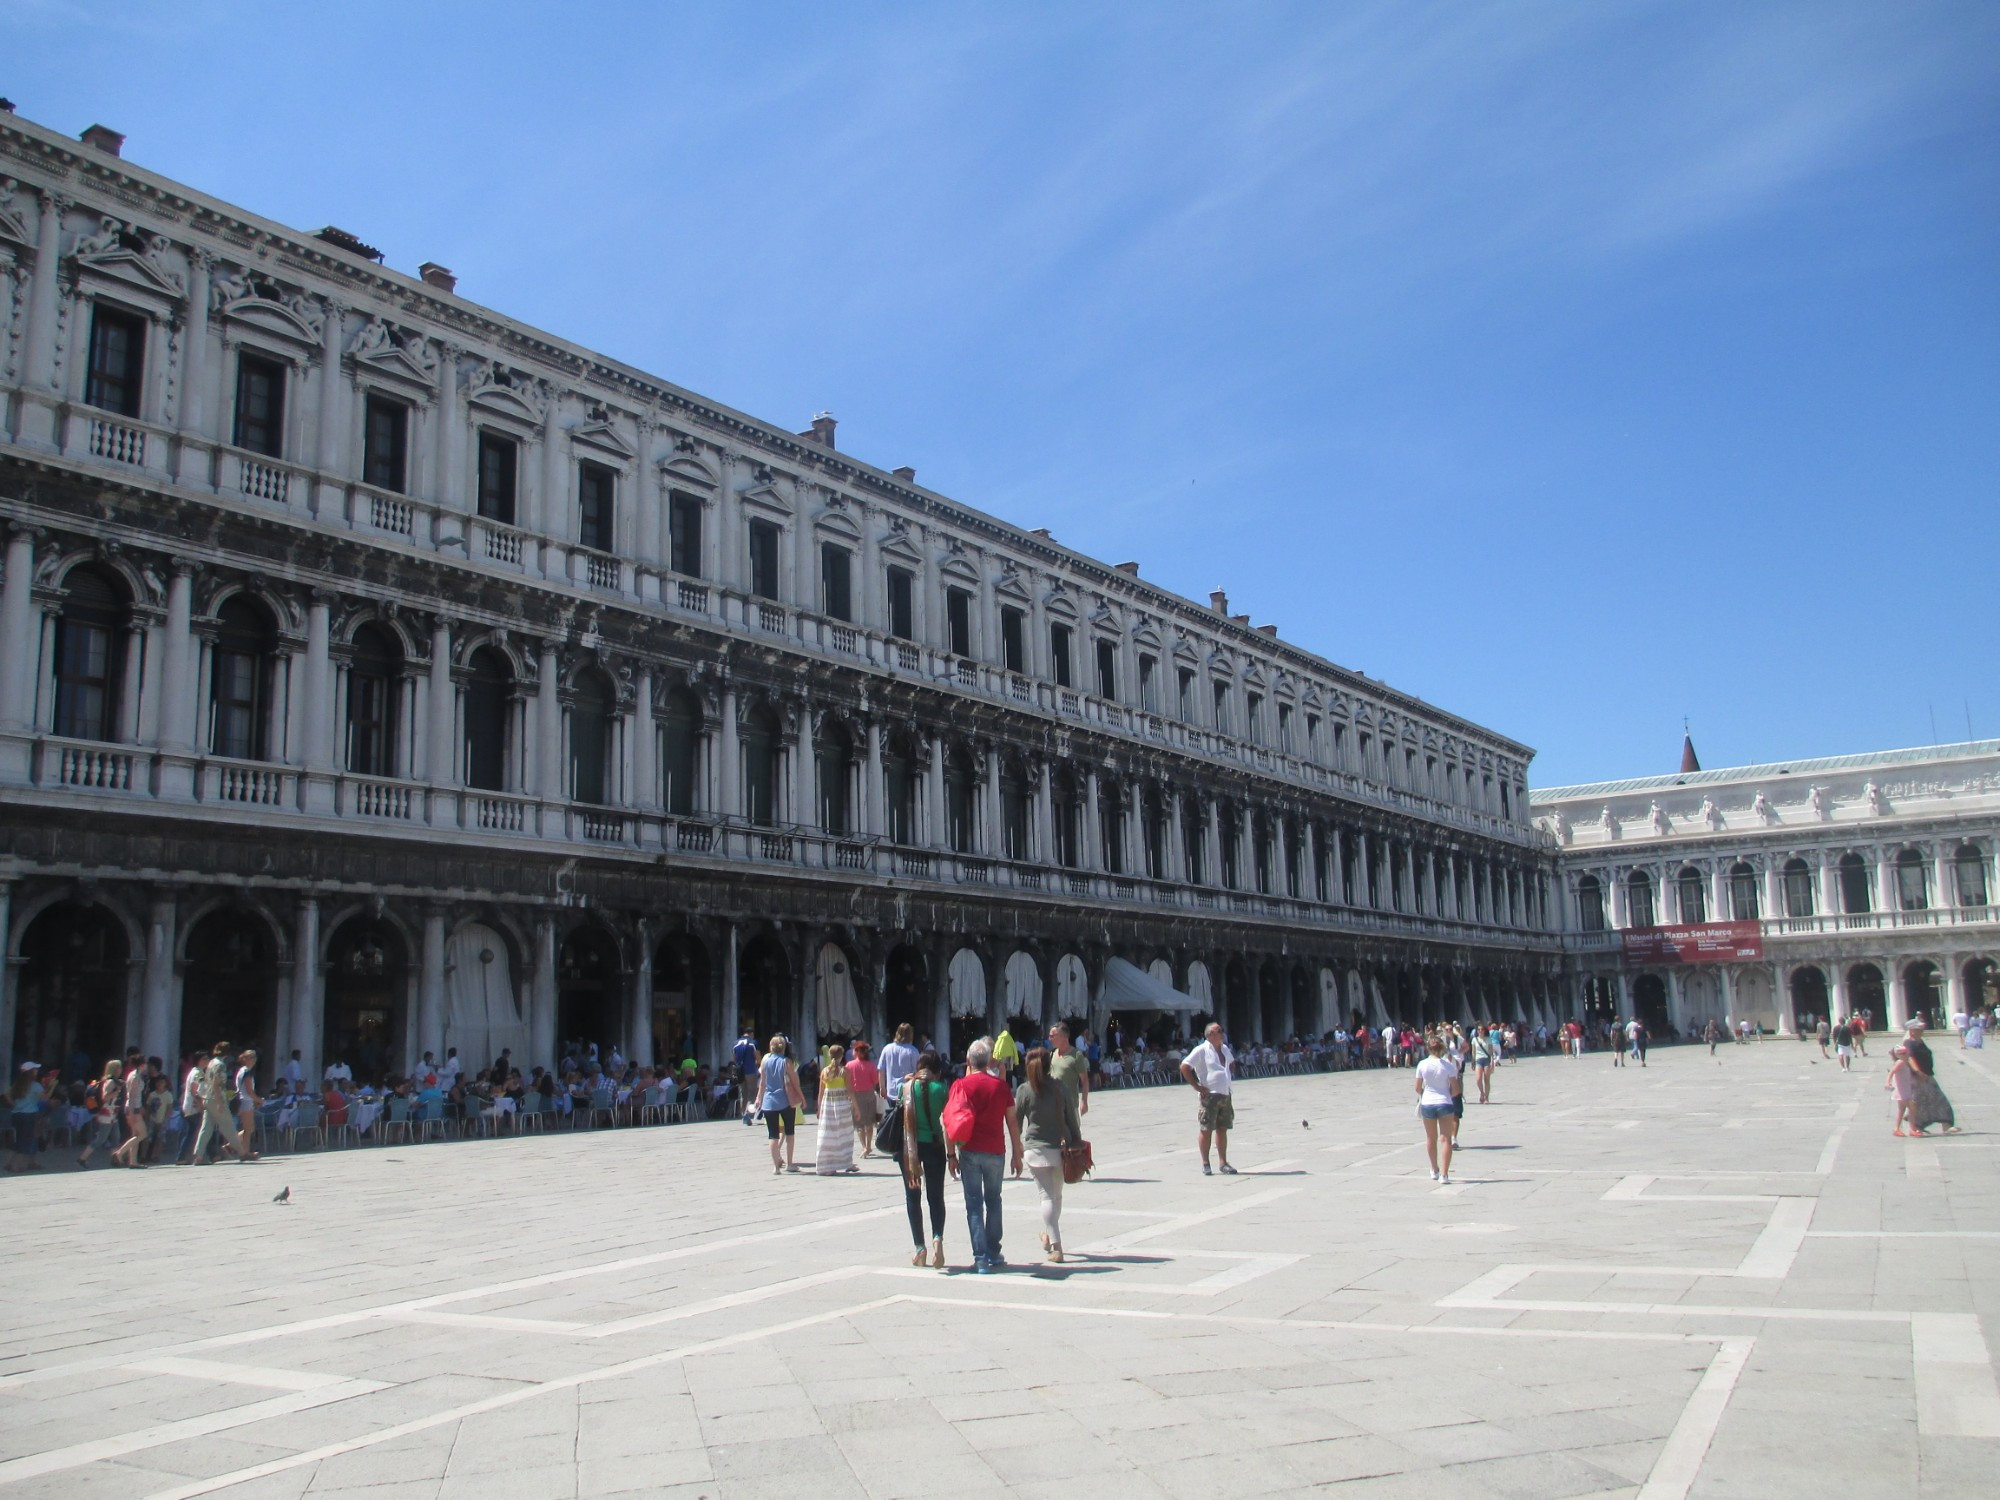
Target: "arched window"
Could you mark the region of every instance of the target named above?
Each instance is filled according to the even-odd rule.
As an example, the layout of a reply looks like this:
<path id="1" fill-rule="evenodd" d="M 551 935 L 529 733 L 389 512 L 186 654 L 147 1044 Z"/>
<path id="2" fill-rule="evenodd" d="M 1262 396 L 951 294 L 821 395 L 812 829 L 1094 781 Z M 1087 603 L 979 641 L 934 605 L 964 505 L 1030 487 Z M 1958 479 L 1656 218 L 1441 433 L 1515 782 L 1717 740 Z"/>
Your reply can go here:
<path id="1" fill-rule="evenodd" d="M 1784 865 L 1783 876 L 1786 917 L 1801 918 L 1813 916 L 1815 912 L 1813 877 L 1809 865 L 1802 858 L 1792 858 Z"/>
<path id="2" fill-rule="evenodd" d="M 1192 795 L 1184 795 L 1182 802 L 1182 835 L 1186 858 L 1185 879 L 1191 884 L 1203 884 L 1204 875 L 1206 822 L 1200 799 Z"/>
<path id="3" fill-rule="evenodd" d="M 1704 923 L 1707 919 L 1704 881 L 1700 871 L 1692 867 L 1683 867 L 1677 878 L 1677 892 L 1680 922 L 1694 924 Z"/>
<path id="4" fill-rule="evenodd" d="M 976 828 L 975 810 L 977 777 L 971 754 L 962 746 L 954 746 L 948 754 L 944 766 L 947 831 L 949 846 L 956 853 L 973 853 Z"/>
<path id="5" fill-rule="evenodd" d="M 917 776 L 913 746 L 906 736 L 899 734 L 888 739 L 883 748 L 883 780 L 886 835 L 893 844 L 911 845 L 917 841 Z"/>
<path id="6" fill-rule="evenodd" d="M 1905 848 L 1897 854 L 1895 864 L 1899 909 L 1907 911 L 1927 909 L 1929 905 L 1925 864 L 1922 856 L 1917 850 Z"/>
<path id="7" fill-rule="evenodd" d="M 1078 865 L 1079 799 L 1072 773 L 1065 767 L 1055 772 L 1051 781 L 1054 841 L 1057 864 L 1073 869 Z"/>
<path id="8" fill-rule="evenodd" d="M 743 780 L 744 814 L 754 827 L 775 827 L 778 806 L 780 727 L 776 714 L 768 705 L 759 703 L 744 720 L 740 736 Z"/>
<path id="9" fill-rule="evenodd" d="M 238 594 L 224 603 L 219 613 L 211 676 L 211 753 L 225 757 L 254 760 L 268 759 L 269 704 L 275 667 L 276 628 L 267 610 L 261 605 Z"/>
<path id="10" fill-rule="evenodd" d="M 1123 786 L 1113 778 L 1100 776 L 1097 789 L 1099 836 L 1103 867 L 1113 874 L 1125 874 L 1124 846 L 1125 794 Z"/>
<path id="11" fill-rule="evenodd" d="M 1008 859 L 1025 860 L 1030 858 L 1030 823 L 1031 791 L 1027 771 L 1020 762 L 1010 757 L 1003 760 L 1001 775 L 1001 811 L 1005 854 Z"/>
<path id="12" fill-rule="evenodd" d="M 613 779 L 610 772 L 615 692 L 608 678 L 594 667 L 578 675 L 569 711 L 571 796 L 576 802 L 603 805 L 610 800 L 608 793 Z"/>
<path id="13" fill-rule="evenodd" d="M 1143 796 L 1143 836 L 1147 876 L 1151 879 L 1164 880 L 1168 878 L 1166 865 L 1167 833 L 1167 813 L 1164 799 L 1157 787 L 1148 787 Z"/>
<path id="14" fill-rule="evenodd" d="M 1217 803 L 1218 833 L 1222 880 L 1224 887 L 1230 889 L 1240 889 L 1241 812 L 1233 803 L 1225 801 Z"/>
<path id="15" fill-rule="evenodd" d="M 347 680 L 347 763 L 349 771 L 365 775 L 388 776 L 396 773 L 397 725 L 403 658 L 397 638 L 378 624 L 367 624 L 356 630 Z"/>
<path id="16" fill-rule="evenodd" d="M 1843 911 L 1848 914 L 1865 914 L 1871 910 L 1867 864 L 1859 854 L 1851 852 L 1839 859 L 1838 875 Z"/>
<path id="17" fill-rule="evenodd" d="M 119 739 L 119 704 L 124 633 L 129 619 L 128 593 L 117 579 L 97 568 L 83 567 L 72 570 L 64 581 L 64 595 L 55 630 L 55 734 L 69 738 L 108 741 Z"/>
<path id="18" fill-rule="evenodd" d="M 1599 932 L 1605 929 L 1605 916 L 1602 888 L 1597 878 L 1587 874 L 1580 878 L 1577 888 L 1579 927 L 1583 932 Z"/>
<path id="19" fill-rule="evenodd" d="M 1737 862 L 1730 870 L 1729 883 L 1732 920 L 1740 921 L 1757 920 L 1761 914 L 1756 874 L 1747 862 Z"/>
<path id="20" fill-rule="evenodd" d="M 1650 875 L 1645 870 L 1633 870 L 1627 880 L 1628 925 L 1633 928 L 1650 928 L 1656 924 L 1654 889 Z"/>
<path id="21" fill-rule="evenodd" d="M 669 814 L 683 816 L 692 814 L 697 807 L 696 784 L 702 717 L 699 705 L 693 694 L 684 687 L 674 687 L 667 692 L 659 718 L 664 807 Z"/>
<path id="22" fill-rule="evenodd" d="M 831 835 L 844 836 L 850 833 L 849 785 L 853 756 L 852 740 L 846 728 L 837 721 L 828 720 L 815 748 L 820 826 Z"/>
<path id="23" fill-rule="evenodd" d="M 1985 858 L 1975 844 L 1961 844 L 1956 853 L 1955 862 L 1959 905 L 1965 907 L 1983 907 L 1989 903 Z"/>
<path id="24" fill-rule="evenodd" d="M 467 786 L 480 790 L 506 791 L 514 678 L 504 655 L 493 647 L 481 647 L 470 655 L 464 707 L 464 778 Z"/>

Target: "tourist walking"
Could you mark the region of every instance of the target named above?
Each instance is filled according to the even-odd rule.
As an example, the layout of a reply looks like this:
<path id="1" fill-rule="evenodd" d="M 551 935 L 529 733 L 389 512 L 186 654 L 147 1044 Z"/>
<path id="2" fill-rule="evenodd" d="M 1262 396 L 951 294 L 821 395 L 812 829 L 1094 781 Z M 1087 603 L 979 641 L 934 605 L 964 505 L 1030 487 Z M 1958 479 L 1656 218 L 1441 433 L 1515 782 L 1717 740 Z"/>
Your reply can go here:
<path id="1" fill-rule="evenodd" d="M 112 1160 L 118 1165 L 130 1168 L 140 1168 L 143 1164 L 138 1157 L 148 1141 L 147 1090 L 149 1079 L 142 1059 L 127 1062 L 124 1072 L 121 1107 L 126 1136 L 112 1153 Z"/>
<path id="2" fill-rule="evenodd" d="M 955 1128 L 946 1128 L 947 1166 L 963 1187 L 976 1274 L 991 1274 L 1005 1268 L 1002 1240 L 1003 1222 L 1001 1198 L 1003 1155 L 1011 1146 L 1011 1172 L 1018 1177 L 1023 1167 L 1023 1151 L 1018 1113 L 1007 1085 L 992 1074 L 992 1043 L 983 1037 L 967 1047 L 964 1075 L 951 1086 L 946 1113 L 958 1116 Z"/>
<path id="3" fill-rule="evenodd" d="M 1089 1077 L 1089 1064 L 1087 1056 L 1072 1045 L 1071 1033 L 1066 1022 L 1056 1021 L 1048 1031 L 1051 1054 L 1049 1066 L 1051 1075 L 1069 1092 L 1080 1116 L 1088 1113 Z"/>
<path id="4" fill-rule="evenodd" d="M 902 1099 L 902 1083 L 918 1066 L 921 1054 L 913 1042 L 913 1026 L 906 1022 L 898 1024 L 892 1042 L 883 1048 L 878 1060 L 878 1069 L 881 1075 L 881 1094 L 884 1099 L 893 1101 Z"/>
<path id="5" fill-rule="evenodd" d="M 107 1146 L 112 1139 L 123 1100 L 122 1062 L 114 1058 L 106 1062 L 102 1076 L 85 1090 L 84 1105 L 91 1115 L 84 1126 L 84 1144 L 76 1162 L 80 1168 L 87 1168 L 90 1159 L 100 1147 Z"/>
<path id="6" fill-rule="evenodd" d="M 201 1123 L 193 1150 L 193 1160 L 196 1165 L 207 1164 L 207 1151 L 212 1139 L 219 1135 L 223 1144 L 241 1161 L 249 1161 L 254 1155 L 231 1116 L 229 1108 L 230 1088 L 228 1062 L 230 1055 L 229 1043 L 219 1041 L 210 1054 L 201 1080 Z"/>
<path id="7" fill-rule="evenodd" d="M 1824 1015 L 1818 1018 L 1815 1030 L 1816 1039 L 1823 1058 L 1829 1057 L 1829 1044 L 1831 1040 L 1831 1027 L 1829 1019 Z"/>
<path id="8" fill-rule="evenodd" d="M 774 1035 L 769 1039 L 768 1049 L 758 1064 L 758 1106 L 766 1126 L 774 1175 L 798 1171 L 794 1159 L 796 1126 L 803 1093 L 796 1064 L 790 1056 L 790 1043 L 783 1035 Z"/>
<path id="9" fill-rule="evenodd" d="M 1042 1221 L 1041 1242 L 1050 1263 L 1063 1263 L 1060 1220 L 1064 1182 L 1063 1150 L 1083 1144 L 1079 1110 L 1068 1089 L 1051 1073 L 1051 1052 L 1041 1047 L 1030 1048 L 1024 1061 L 1024 1081 L 1016 1092 L 1014 1102 L 1020 1120 L 1024 1161 L 1038 1189 Z"/>
<path id="10" fill-rule="evenodd" d="M 854 1132 L 863 1145 L 863 1156 L 870 1159 L 876 1156 L 874 1139 L 880 1104 L 880 1075 L 876 1064 L 870 1060 L 869 1042 L 857 1039 L 852 1046 L 853 1057 L 845 1067 Z"/>
<path id="11" fill-rule="evenodd" d="M 1906 1024 L 1906 1035 L 1902 1050 L 1912 1075 L 1912 1093 L 1909 1112 L 1911 1134 L 1922 1136 L 1933 1125 L 1942 1126 L 1944 1133 L 1956 1133 L 1954 1109 L 1935 1078 L 1935 1058 L 1923 1038 L 1924 1024 L 1921 1020 L 1912 1020 Z"/>
<path id="12" fill-rule="evenodd" d="M 854 1120 L 843 1045 L 835 1044 L 824 1048 L 819 1072 L 815 1171 L 817 1175 L 839 1175 L 859 1172 L 854 1157 Z"/>
<path id="13" fill-rule="evenodd" d="M 941 1118 L 949 1090 L 944 1063 L 935 1050 L 919 1053 L 913 1070 L 902 1078 L 894 1107 L 903 1111 L 904 1129 L 903 1172 L 908 1216 L 914 1247 L 912 1265 L 944 1269 L 943 1238 L 945 1223 L 944 1183 L 947 1169 L 947 1151 Z M 931 1233 L 926 1254 L 923 1208 L 928 1201 Z"/>
<path id="14" fill-rule="evenodd" d="M 1424 1127 L 1432 1181 L 1448 1185 L 1451 1161 L 1462 1103 L 1462 1087 L 1458 1069 L 1444 1056 L 1442 1043 L 1434 1038 L 1429 1045 L 1429 1056 L 1417 1066 L 1414 1089 L 1418 1097 L 1418 1112 Z"/>
<path id="15" fill-rule="evenodd" d="M 40 1171 L 40 1131 L 45 1095 L 39 1080 L 39 1064 L 31 1060 L 18 1065 L 9 1088 L 10 1150 L 6 1165 L 7 1172 Z"/>
<path id="16" fill-rule="evenodd" d="M 1831 1035 L 1835 1054 L 1840 1071 L 1851 1071 L 1851 1062 L 1853 1054 L 1852 1033 L 1847 1021 L 1844 1019 L 1832 1028 Z"/>
<path id="17" fill-rule="evenodd" d="M 179 1107 L 182 1118 L 182 1128 L 176 1152 L 176 1164 L 191 1160 L 202 1115 L 206 1067 L 210 1054 L 204 1050 L 196 1050 L 181 1084 Z"/>
<path id="18" fill-rule="evenodd" d="M 1474 1077 L 1479 1101 L 1482 1105 L 1490 1102 L 1490 1090 L 1494 1059 L 1494 1042 L 1487 1029 L 1482 1027 L 1475 1029 L 1472 1040 L 1472 1057 Z"/>
<path id="19" fill-rule="evenodd" d="M 1180 1067 L 1181 1076 L 1198 1091 L 1198 1143 L 1203 1175 L 1211 1175 L 1210 1150 L 1212 1139 L 1222 1174 L 1236 1176 L 1236 1169 L 1227 1161 L 1228 1134 L 1233 1125 L 1232 1070 L 1235 1062 L 1233 1051 L 1225 1044 L 1223 1026 L 1213 1021 L 1205 1029 L 1204 1040 L 1183 1057 Z"/>
<path id="20" fill-rule="evenodd" d="M 1614 1067 L 1621 1067 L 1625 1066 L 1627 1051 L 1626 1047 L 1615 1042 L 1610 1048 Z M 1614 1035 L 1620 1033 L 1622 1029 L 1614 1018 L 1610 1024 Z"/>
<path id="21" fill-rule="evenodd" d="M 259 1114 L 263 1101 L 256 1090 L 255 1069 L 258 1055 L 254 1049 L 246 1049 L 238 1058 L 238 1066 L 234 1075 L 234 1103 L 244 1140 L 254 1142 L 257 1133 Z"/>
<path id="22" fill-rule="evenodd" d="M 1895 1105 L 1895 1115 L 1892 1134 L 1901 1137 L 1910 1133 L 1905 1127 L 1909 1122 L 1915 1094 L 1915 1072 L 1906 1047 L 1898 1046 L 1891 1050 L 1891 1065 L 1884 1088 L 1892 1092 Z"/>

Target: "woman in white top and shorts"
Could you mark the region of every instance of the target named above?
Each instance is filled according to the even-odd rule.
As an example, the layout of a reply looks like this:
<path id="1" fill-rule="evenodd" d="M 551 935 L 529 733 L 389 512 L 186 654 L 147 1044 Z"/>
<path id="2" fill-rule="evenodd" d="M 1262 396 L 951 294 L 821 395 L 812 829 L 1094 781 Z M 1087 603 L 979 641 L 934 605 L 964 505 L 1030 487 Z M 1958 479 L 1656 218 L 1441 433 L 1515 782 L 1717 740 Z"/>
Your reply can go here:
<path id="1" fill-rule="evenodd" d="M 1428 1056 L 1416 1067 L 1414 1087 L 1419 1099 L 1418 1111 L 1424 1126 L 1433 1182 L 1448 1184 L 1451 1159 L 1458 1123 L 1461 1085 L 1459 1069 L 1443 1055 L 1443 1040 L 1433 1036 L 1428 1045 Z M 1440 1156 L 1440 1135 L 1443 1142 Z"/>

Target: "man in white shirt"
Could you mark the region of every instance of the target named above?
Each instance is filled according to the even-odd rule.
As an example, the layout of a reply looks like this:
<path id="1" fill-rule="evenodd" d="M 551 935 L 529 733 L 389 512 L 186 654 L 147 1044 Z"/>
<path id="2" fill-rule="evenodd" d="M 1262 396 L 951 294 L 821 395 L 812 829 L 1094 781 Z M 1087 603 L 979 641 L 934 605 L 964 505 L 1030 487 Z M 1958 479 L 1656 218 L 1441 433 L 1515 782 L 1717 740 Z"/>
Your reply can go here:
<path id="1" fill-rule="evenodd" d="M 1204 1175 L 1211 1175 L 1210 1150 L 1212 1137 L 1223 1175 L 1236 1175 L 1236 1169 L 1227 1161 L 1227 1136 L 1233 1123 L 1232 1070 L 1235 1056 L 1225 1043 L 1221 1024 L 1213 1022 L 1206 1029 L 1205 1040 L 1186 1055 L 1180 1066 L 1181 1075 L 1198 1091 L 1200 1102 L 1198 1113 L 1199 1147 Z"/>
<path id="2" fill-rule="evenodd" d="M 294 1049 L 281 1070 L 281 1076 L 288 1084 L 290 1093 L 297 1095 L 303 1092 L 305 1074 L 302 1061 L 301 1051 Z"/>
<path id="3" fill-rule="evenodd" d="M 329 1063 L 323 1073 L 323 1082 L 339 1085 L 342 1093 L 346 1093 L 353 1080 L 351 1068 L 342 1061 L 336 1060 Z"/>
<path id="4" fill-rule="evenodd" d="M 453 1087 L 462 1069 L 456 1046 L 447 1049 L 447 1056 L 442 1065 L 437 1069 L 439 1085 L 448 1091 Z"/>

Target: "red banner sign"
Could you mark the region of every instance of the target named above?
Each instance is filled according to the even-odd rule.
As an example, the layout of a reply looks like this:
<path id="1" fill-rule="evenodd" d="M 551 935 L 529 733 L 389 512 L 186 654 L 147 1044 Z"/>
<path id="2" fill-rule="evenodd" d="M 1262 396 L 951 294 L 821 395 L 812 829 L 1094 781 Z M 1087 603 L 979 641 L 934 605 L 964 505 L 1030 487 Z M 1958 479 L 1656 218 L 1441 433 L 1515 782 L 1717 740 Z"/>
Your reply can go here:
<path id="1" fill-rule="evenodd" d="M 1761 927 L 1757 921 L 1739 921 L 1626 930 L 1622 933 L 1623 957 L 1632 964 L 1679 965 L 1755 961 L 1763 958 Z"/>

